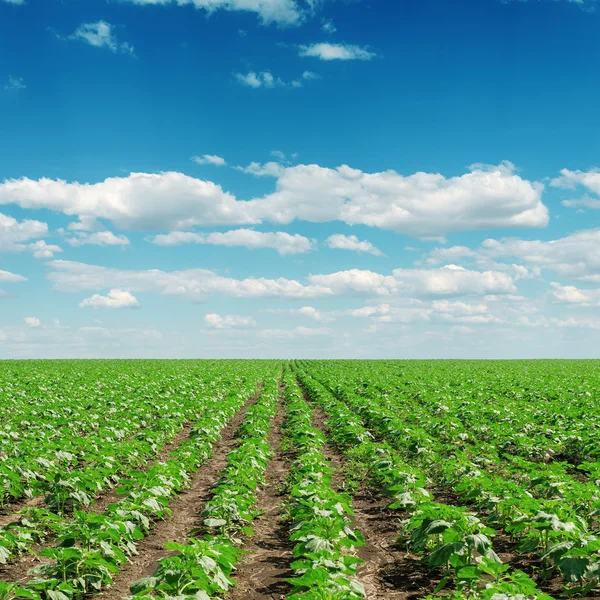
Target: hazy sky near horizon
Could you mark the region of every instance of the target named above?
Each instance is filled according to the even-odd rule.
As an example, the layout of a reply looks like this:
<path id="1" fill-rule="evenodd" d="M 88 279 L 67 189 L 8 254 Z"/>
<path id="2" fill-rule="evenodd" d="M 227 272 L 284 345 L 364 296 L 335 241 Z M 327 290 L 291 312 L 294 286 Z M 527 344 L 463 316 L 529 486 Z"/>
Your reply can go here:
<path id="1" fill-rule="evenodd" d="M 600 2 L 579 0 L 0 0 L 0 358 L 57 357 L 407 357 L 597 357 L 600 326 L 600 120 L 598 111 L 600 51 Z"/>

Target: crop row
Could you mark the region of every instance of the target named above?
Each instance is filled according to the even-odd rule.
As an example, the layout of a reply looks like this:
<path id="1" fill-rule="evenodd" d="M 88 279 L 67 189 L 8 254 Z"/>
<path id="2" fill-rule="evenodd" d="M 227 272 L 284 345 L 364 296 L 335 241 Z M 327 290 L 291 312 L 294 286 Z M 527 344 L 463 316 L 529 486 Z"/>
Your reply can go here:
<path id="1" fill-rule="evenodd" d="M 57 545 L 39 552 L 39 556 L 49 560 L 35 567 L 32 573 L 35 577 L 14 593 L 55 600 L 66 600 L 99 590 L 112 582 L 114 576 L 129 557 L 136 554 L 136 544 L 148 534 L 154 520 L 162 518 L 169 514 L 169 503 L 171 498 L 189 484 L 190 477 L 208 458 L 221 430 L 245 401 L 255 384 L 249 381 L 245 384 L 229 390 L 215 407 L 210 398 L 196 407 L 203 415 L 195 424 L 187 438 L 162 462 L 155 463 L 146 471 L 131 470 L 118 490 L 124 496 L 101 514 L 75 510 L 72 520 L 61 523 L 56 532 Z M 218 387 L 214 391 L 218 396 Z"/>
<path id="2" fill-rule="evenodd" d="M 451 582 L 457 586 L 456 598 L 475 598 L 488 599 L 497 594 L 519 594 L 538 599 L 550 598 L 535 587 L 535 583 L 522 571 L 514 570 L 502 563 L 494 549 L 493 542 L 496 532 L 465 506 L 457 506 L 435 502 L 431 493 L 426 488 L 428 477 L 413 461 L 406 462 L 390 443 L 375 442 L 373 436 L 344 402 L 339 400 L 306 372 L 298 370 L 298 375 L 312 399 L 322 407 L 330 419 L 328 430 L 333 440 L 346 456 L 352 466 L 392 497 L 388 509 L 406 511 L 407 517 L 403 534 L 411 550 L 422 555 L 430 566 L 442 568 L 446 574 L 438 586 L 439 590 Z M 375 419 L 376 409 L 369 407 L 371 422 Z M 383 424 L 387 417 L 380 415 Z"/>
<path id="3" fill-rule="evenodd" d="M 236 433 L 239 442 L 234 449 L 227 454 L 227 463 L 212 491 L 212 496 L 201 515 L 202 523 L 191 535 L 185 543 L 167 543 L 165 547 L 176 554 L 161 559 L 153 575 L 134 582 L 131 586 L 131 593 L 140 600 L 166 596 L 202 600 L 224 596 L 235 583 L 231 575 L 242 556 L 240 535 L 253 535 L 251 524 L 260 513 L 257 508 L 257 490 L 264 482 L 264 475 L 272 451 L 269 444 L 269 431 L 278 401 L 278 388 L 276 380 L 272 377 L 266 381 L 258 402 L 248 409 L 241 425 Z"/>
<path id="4" fill-rule="evenodd" d="M 589 482 L 554 481 L 544 476 L 543 467 L 539 466 L 536 477 L 526 461 L 500 460 L 494 452 L 488 453 L 480 446 L 475 450 L 464 450 L 464 445 L 455 441 L 466 442 L 465 433 L 444 441 L 434 435 L 430 423 L 439 431 L 439 426 L 435 417 L 422 421 L 424 425 L 410 425 L 402 418 L 397 417 L 393 401 L 388 398 L 383 402 L 378 398 L 362 393 L 364 385 L 349 390 L 336 379 L 330 383 L 331 389 L 358 410 L 380 435 L 388 437 L 405 456 L 427 468 L 441 482 L 450 486 L 465 501 L 475 505 L 488 514 L 489 524 L 503 529 L 511 538 L 520 552 L 532 553 L 541 559 L 545 577 L 549 577 L 554 569 L 560 570 L 569 593 L 587 593 L 598 585 L 600 577 L 600 543 L 593 530 L 598 528 L 600 501 L 597 486 Z M 452 455 L 453 461 L 444 460 Z"/>
<path id="5" fill-rule="evenodd" d="M 287 418 L 284 425 L 287 447 L 293 450 L 295 456 L 287 483 L 287 488 L 290 498 L 288 508 L 291 524 L 290 538 L 295 544 L 293 551 L 295 561 L 290 565 L 296 576 L 288 581 L 294 588 L 289 600 L 303 598 L 335 600 L 350 600 L 364 597 L 364 589 L 355 577 L 356 567 L 362 561 L 354 554 L 354 549 L 364 543 L 361 533 L 352 527 L 352 511 L 350 498 L 332 489 L 332 467 L 323 454 L 325 439 L 321 431 L 311 426 L 312 409 L 305 400 L 293 376 L 288 371 L 284 377 Z"/>

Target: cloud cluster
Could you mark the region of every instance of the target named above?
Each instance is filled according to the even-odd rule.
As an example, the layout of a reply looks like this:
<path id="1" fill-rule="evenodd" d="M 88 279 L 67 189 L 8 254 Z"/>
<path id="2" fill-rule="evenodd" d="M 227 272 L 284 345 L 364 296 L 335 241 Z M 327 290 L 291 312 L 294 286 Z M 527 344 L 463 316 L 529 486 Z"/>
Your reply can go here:
<path id="1" fill-rule="evenodd" d="M 508 269 L 521 278 L 529 277 L 524 266 L 500 264 L 499 260 L 519 261 L 528 266 L 534 276 L 538 270 L 547 270 L 575 280 L 596 283 L 600 283 L 600 229 L 590 229 L 579 231 L 567 236 L 552 240 L 525 240 L 516 238 L 486 239 L 479 248 L 471 250 L 463 246 L 435 249 L 428 255 L 427 264 L 440 264 L 447 259 L 458 260 L 462 257 L 466 262 L 473 261 L 480 267 L 491 266 L 497 269 Z"/>
<path id="2" fill-rule="evenodd" d="M 4 89 L 6 91 L 17 91 L 26 89 L 27 87 L 22 77 L 17 77 L 9 75 L 7 84 L 5 84 Z"/>
<path id="3" fill-rule="evenodd" d="M 129 290 L 113 289 L 109 291 L 107 296 L 103 296 L 95 294 L 89 298 L 84 299 L 79 305 L 81 307 L 90 307 L 96 309 L 109 309 L 132 308 L 138 308 L 141 304 Z"/>
<path id="4" fill-rule="evenodd" d="M 541 200 L 543 186 L 521 178 L 509 163 L 493 167 L 476 164 L 471 171 L 460 176 L 447 178 L 440 174 L 416 173 L 407 177 L 391 171 L 370 174 L 344 165 L 334 169 L 311 165 L 286 166 L 273 162 L 263 166 L 255 164 L 245 168 L 248 173 L 276 177 L 276 191 L 263 197 L 243 201 L 224 191 L 219 185 L 175 172 L 153 174 L 133 173 L 126 177 L 113 177 L 97 183 L 82 183 L 48 179 L 9 179 L 0 184 L 0 204 L 16 204 L 23 208 L 36 209 L 45 208 L 88 220 L 107 219 L 123 230 L 188 230 L 194 226 L 258 224 L 265 221 L 286 224 L 296 220 L 315 222 L 341 221 L 350 225 L 366 225 L 424 238 L 438 238 L 450 232 L 516 227 L 544 227 L 548 221 L 548 212 Z"/>
<path id="5" fill-rule="evenodd" d="M 297 281 L 284 278 L 273 279 L 255 278 L 237 279 L 220 275 L 206 269 L 189 269 L 169 272 L 157 270 L 136 271 L 116 269 L 69 261 L 51 261 L 50 265 L 53 270 L 47 275 L 55 288 L 65 291 L 77 291 L 111 289 L 126 289 L 136 292 L 155 292 L 166 295 L 186 297 L 194 301 L 200 301 L 212 295 L 222 295 L 243 298 L 279 297 L 284 298 L 311 298 L 332 294 L 331 290 L 322 286 L 310 284 L 305 285 Z"/>
<path id="6" fill-rule="evenodd" d="M 313 240 L 297 234 L 292 235 L 284 232 L 268 232 L 264 233 L 249 229 L 238 229 L 222 233 L 214 232 L 208 234 L 178 231 L 155 236 L 153 243 L 164 246 L 170 246 L 186 244 L 202 244 L 219 245 L 232 247 L 237 246 L 250 249 L 269 248 L 275 249 L 281 255 L 305 253 L 313 249 L 315 244 Z"/>
<path id="7" fill-rule="evenodd" d="M 0 213 L 0 252 L 19 252 L 27 250 L 32 251 L 37 258 L 46 258 L 49 256 L 43 256 L 42 248 L 49 252 L 51 257 L 52 252 L 59 252 L 62 250 L 57 246 L 50 246 L 41 240 L 31 243 L 30 240 L 45 236 L 48 232 L 48 228 L 47 224 L 36 220 L 24 220 L 20 222 L 10 216 Z"/>
<path id="8" fill-rule="evenodd" d="M 234 77 L 237 82 L 243 85 L 254 89 L 263 88 L 298 88 L 303 87 L 304 82 L 322 79 L 319 75 L 311 71 L 304 71 L 300 77 L 290 81 L 286 81 L 278 77 L 273 76 L 270 71 L 256 72 L 252 70 L 245 74 L 238 72 L 234 73 Z"/>
<path id="9" fill-rule="evenodd" d="M 230 315 L 222 316 L 216 313 L 206 314 L 204 319 L 207 327 L 215 329 L 242 329 L 251 328 L 256 326 L 255 320 L 251 317 L 236 315 Z"/>
<path id="10" fill-rule="evenodd" d="M 129 239 L 123 235 L 117 235 L 107 230 L 88 233 L 81 231 L 77 231 L 75 237 L 69 238 L 65 241 L 72 246 L 76 247 L 88 245 L 103 246 L 126 246 L 130 244 Z"/>
<path id="11" fill-rule="evenodd" d="M 92 46 L 100 48 L 104 47 L 115 53 L 119 53 L 134 54 L 134 48 L 128 42 L 120 42 L 116 36 L 113 25 L 103 20 L 100 20 L 96 22 L 82 23 L 68 39 L 83 41 Z"/>
<path id="12" fill-rule="evenodd" d="M 5 283 L 17 283 L 27 281 L 26 277 L 4 270 L 0 270 L 0 282 Z"/>
<path id="13" fill-rule="evenodd" d="M 56 289 L 67 291 L 114 289 L 125 289 L 133 291 L 149 291 L 169 295 L 183 296 L 198 301 L 213 295 L 221 295 L 244 298 L 272 297 L 301 299 L 345 294 L 388 297 L 417 297 L 446 298 L 470 295 L 511 294 L 516 290 L 513 281 L 507 273 L 491 271 L 479 272 L 453 266 L 427 270 L 409 269 L 396 269 L 389 275 L 356 269 L 320 275 L 310 275 L 306 284 L 282 277 L 277 279 L 253 278 L 237 279 L 223 276 L 206 269 L 190 269 L 169 272 L 157 270 L 137 271 L 116 269 L 76 262 L 58 260 L 48 263 L 52 270 L 47 274 Z"/>
<path id="14" fill-rule="evenodd" d="M 349 60 L 370 60 L 376 57 L 376 54 L 366 49 L 356 45 L 346 44 L 337 44 L 324 42 L 326 43 L 316 43 L 309 45 L 300 46 L 299 55 L 303 57 L 315 57 L 325 61 L 340 60 L 344 61 Z"/>
<path id="15" fill-rule="evenodd" d="M 591 209 L 600 209 L 600 170 L 596 169 L 587 171 L 562 169 L 560 176 L 551 181 L 551 186 L 559 188 L 573 190 L 580 186 L 587 191 L 595 195 L 591 197 L 587 194 L 580 198 L 565 200 L 561 203 L 568 207 L 579 208 L 583 207 Z"/>
<path id="16" fill-rule="evenodd" d="M 326 244 L 333 249 L 342 249 L 354 251 L 360 253 L 367 253 L 376 256 L 383 256 L 383 253 L 370 242 L 365 240 L 363 241 L 359 240 L 356 236 L 352 235 L 348 236 L 341 234 L 333 234 L 326 239 Z"/>
<path id="17" fill-rule="evenodd" d="M 551 282 L 549 292 L 552 299 L 555 303 L 575 305 L 586 307 L 600 307 L 600 289 L 581 289 L 571 285 L 564 286 L 557 282 Z"/>
<path id="18" fill-rule="evenodd" d="M 395 269 L 391 275 L 385 275 L 371 271 L 355 269 L 333 273 L 328 275 L 309 275 L 309 283 L 329 288 L 335 294 L 353 293 L 376 296 L 440 297 L 465 296 L 463 295 L 510 294 L 516 290 L 513 280 L 508 274 L 494 271 L 479 272 L 451 265 L 436 269 Z"/>
<path id="19" fill-rule="evenodd" d="M 217 155 L 211 155 L 205 154 L 201 156 L 193 156 L 191 160 L 199 165 L 205 165 L 222 166 L 226 166 L 227 162 L 224 158 Z"/>
<path id="20" fill-rule="evenodd" d="M 305 11 L 296 0 L 123 0 L 138 5 L 172 5 L 182 6 L 189 5 L 198 9 L 202 9 L 210 13 L 218 10 L 251 12 L 257 14 L 263 24 L 278 24 L 283 26 L 298 25 L 304 19 Z"/>

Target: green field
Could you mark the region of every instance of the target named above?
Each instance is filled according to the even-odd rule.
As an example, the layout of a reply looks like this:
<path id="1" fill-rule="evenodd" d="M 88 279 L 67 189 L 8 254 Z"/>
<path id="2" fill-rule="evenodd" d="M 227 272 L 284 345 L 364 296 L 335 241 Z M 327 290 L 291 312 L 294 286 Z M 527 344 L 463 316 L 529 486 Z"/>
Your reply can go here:
<path id="1" fill-rule="evenodd" d="M 436 597 L 482 599 L 600 597 L 600 361 L 265 361 L 251 360 L 113 361 L 10 361 L 0 365 L 0 599 L 69 600 L 100 594 L 99 598 L 192 598 L 349 600 L 363 598 L 414 599 Z"/>

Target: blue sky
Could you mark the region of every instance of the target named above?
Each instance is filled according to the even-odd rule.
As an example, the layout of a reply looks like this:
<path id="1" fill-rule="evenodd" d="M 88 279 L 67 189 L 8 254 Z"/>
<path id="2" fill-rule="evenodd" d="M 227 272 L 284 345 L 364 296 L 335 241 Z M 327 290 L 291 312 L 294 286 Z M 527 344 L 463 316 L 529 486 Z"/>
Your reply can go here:
<path id="1" fill-rule="evenodd" d="M 597 116 L 600 10 L 595 1 L 395 0 L 0 0 L 0 357 L 228 357 L 232 356 L 399 357 L 596 357 L 600 314 L 600 123 Z"/>

